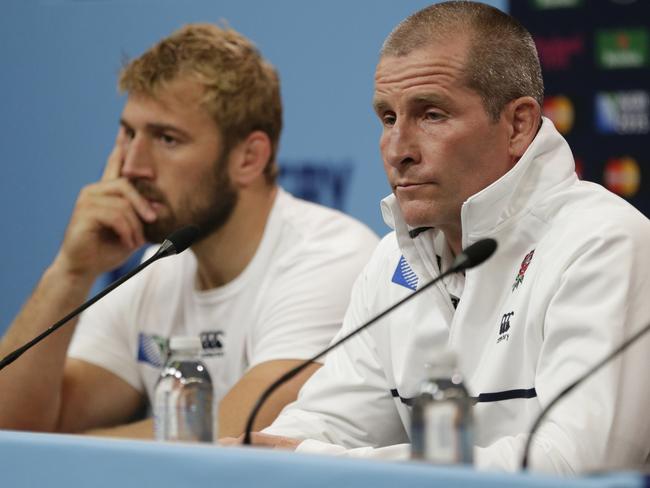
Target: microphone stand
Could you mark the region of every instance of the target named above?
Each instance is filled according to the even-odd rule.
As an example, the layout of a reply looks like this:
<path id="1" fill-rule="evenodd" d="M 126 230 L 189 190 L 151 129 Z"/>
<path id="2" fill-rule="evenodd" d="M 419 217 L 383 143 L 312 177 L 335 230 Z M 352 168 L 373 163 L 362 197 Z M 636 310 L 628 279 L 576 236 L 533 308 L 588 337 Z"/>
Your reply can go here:
<path id="1" fill-rule="evenodd" d="M 355 335 L 376 322 L 403 304 L 446 277 L 450 275 L 481 264 L 493 254 L 497 246 L 496 240 L 491 239 L 484 239 L 473 244 L 458 255 L 452 267 L 424 285 L 416 291 L 395 303 L 362 325 L 355 329 L 320 352 L 285 373 L 268 387 L 258 399 L 250 413 L 246 425 L 242 445 L 251 445 L 251 435 L 254 422 L 261 408 L 270 395 L 280 386 L 294 377 L 302 371 L 310 364 L 345 342 Z"/>
<path id="2" fill-rule="evenodd" d="M 12 363 L 28 350 L 51 334 L 110 292 L 151 264 L 161 258 L 182 252 L 195 240 L 199 232 L 197 226 L 187 226 L 172 233 L 162 244 L 155 254 L 132 270 L 113 282 L 97 294 L 61 319 L 37 336 L 22 346 L 5 356 L 0 362 L 0 371 Z"/>
<path id="3" fill-rule="evenodd" d="M 595 373 L 635 342 L 642 336 L 650 330 L 650 324 L 648 324 L 641 329 L 626 340 L 577 379 L 571 383 L 552 399 L 540 413 L 536 419 L 530 431 L 530 433 L 526 442 L 521 462 L 521 470 L 528 470 L 530 452 L 533 437 L 541 425 L 542 422 L 554 405 L 589 377 Z"/>

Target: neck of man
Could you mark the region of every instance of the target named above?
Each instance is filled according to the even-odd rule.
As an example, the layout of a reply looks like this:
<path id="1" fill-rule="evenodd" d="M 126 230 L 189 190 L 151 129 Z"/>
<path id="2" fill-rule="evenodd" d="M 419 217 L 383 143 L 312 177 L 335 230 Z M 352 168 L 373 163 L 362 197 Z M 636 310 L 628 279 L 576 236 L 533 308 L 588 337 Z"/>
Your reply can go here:
<path id="1" fill-rule="evenodd" d="M 269 186 L 265 181 L 239 191 L 239 198 L 231 216 L 223 226 L 191 248 L 198 261 L 197 274 L 197 288 L 202 291 L 222 286 L 230 282 L 240 275 L 253 258 L 261 242 L 269 215 L 273 206 L 278 188 L 275 184 Z"/>
<path id="2" fill-rule="evenodd" d="M 457 224 L 459 225 L 439 226 L 439 228 L 443 233 L 451 251 L 454 256 L 459 255 L 462 251 L 462 229 L 460 223 Z"/>

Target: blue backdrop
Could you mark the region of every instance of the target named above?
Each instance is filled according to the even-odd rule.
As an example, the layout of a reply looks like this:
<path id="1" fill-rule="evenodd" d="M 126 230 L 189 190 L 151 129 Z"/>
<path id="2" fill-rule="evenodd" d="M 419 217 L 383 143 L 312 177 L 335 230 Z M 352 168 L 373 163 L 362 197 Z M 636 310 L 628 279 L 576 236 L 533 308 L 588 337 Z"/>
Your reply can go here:
<path id="1" fill-rule="evenodd" d="M 0 115 L 0 143 L 3 175 L 0 181 L 0 208 L 4 254 L 0 283 L 0 333 L 6 328 L 57 251 L 79 188 L 98 179 L 114 138 L 124 100 L 116 93 L 116 78 L 123 56 L 135 56 L 186 22 L 227 20 L 232 27 L 253 39 L 281 74 L 285 111 L 285 126 L 279 157 L 284 172 L 281 181 L 289 190 L 340 208 L 369 224 L 379 235 L 387 232 L 380 218 L 378 202 L 388 191 L 377 146 L 380 126 L 371 109 L 374 66 L 381 43 L 390 30 L 407 15 L 428 4 L 430 0 L 317 1 L 289 0 L 270 2 L 259 0 L 225 1 L 131 0 L 3 0 L 0 16 L 0 92 L 2 96 Z M 506 0 L 491 2 L 503 8 Z"/>

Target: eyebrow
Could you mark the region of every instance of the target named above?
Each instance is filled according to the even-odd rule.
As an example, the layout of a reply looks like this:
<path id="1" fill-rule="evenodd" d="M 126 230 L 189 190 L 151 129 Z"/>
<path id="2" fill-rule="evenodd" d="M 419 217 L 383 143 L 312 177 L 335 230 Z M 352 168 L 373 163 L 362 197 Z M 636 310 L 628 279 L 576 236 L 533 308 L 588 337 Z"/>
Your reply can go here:
<path id="1" fill-rule="evenodd" d="M 449 105 L 449 101 L 447 98 L 431 93 L 427 94 L 417 95 L 407 100 L 408 104 L 411 106 L 421 106 L 425 105 L 444 106 Z M 373 101 L 373 108 L 378 115 L 390 109 L 390 104 L 381 99 L 375 98 Z"/>
<path id="2" fill-rule="evenodd" d="M 389 104 L 383 100 L 375 98 L 372 103 L 374 111 L 379 115 L 386 111 L 390 108 Z"/>
<path id="3" fill-rule="evenodd" d="M 186 138 L 191 138 L 190 134 L 179 128 L 175 126 L 169 124 L 155 123 L 147 123 L 145 126 L 145 130 L 151 133 L 158 134 L 162 132 L 172 132 Z M 124 119 L 120 117 L 120 125 L 126 129 L 132 129 L 132 126 Z"/>
<path id="4" fill-rule="evenodd" d="M 408 101 L 413 105 L 430 105 L 441 106 L 448 105 L 448 99 L 432 93 L 430 94 L 425 94 L 416 96 Z"/>

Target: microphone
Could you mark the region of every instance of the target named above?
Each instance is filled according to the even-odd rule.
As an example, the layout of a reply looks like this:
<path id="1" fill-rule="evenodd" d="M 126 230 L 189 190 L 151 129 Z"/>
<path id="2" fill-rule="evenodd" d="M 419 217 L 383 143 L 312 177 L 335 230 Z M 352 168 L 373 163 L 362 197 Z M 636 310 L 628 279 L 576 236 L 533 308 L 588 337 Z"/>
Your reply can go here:
<path id="1" fill-rule="evenodd" d="M 532 441 L 534 435 L 540 427 L 542 422 L 552 407 L 584 381 L 595 373 L 635 342 L 650 330 L 650 325 L 649 323 L 626 340 L 577 379 L 570 384 L 557 394 L 538 415 L 530 431 L 524 450 L 521 463 L 521 470 L 527 470 L 529 465 L 529 458 Z"/>
<path id="2" fill-rule="evenodd" d="M 481 264 L 489 258 L 495 251 L 498 243 L 493 239 L 488 238 L 476 242 L 469 246 L 458 255 L 450 268 L 409 295 L 386 309 L 326 348 L 311 358 L 306 360 L 285 373 L 267 388 L 258 399 L 248 417 L 243 440 L 244 445 L 251 445 L 251 433 L 255 419 L 261 408 L 270 395 L 280 386 L 297 375 L 310 364 L 339 346 L 358 333 L 376 322 L 403 304 L 439 281 L 452 274 L 472 268 Z"/>
<path id="3" fill-rule="evenodd" d="M 166 238 L 154 255 L 123 276 L 113 282 L 97 294 L 44 331 L 33 339 L 4 357 L 0 362 L 0 370 L 12 363 L 28 350 L 48 336 L 76 316 L 110 292 L 151 264 L 161 258 L 180 253 L 187 249 L 199 235 L 199 230 L 197 226 L 190 225 L 175 231 Z"/>
<path id="4" fill-rule="evenodd" d="M 187 226 L 177 230 L 168 236 L 163 242 L 160 247 L 153 256 L 157 259 L 175 254 L 179 254 L 187 249 L 195 241 L 199 234 L 199 227 L 192 225 Z"/>

